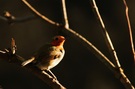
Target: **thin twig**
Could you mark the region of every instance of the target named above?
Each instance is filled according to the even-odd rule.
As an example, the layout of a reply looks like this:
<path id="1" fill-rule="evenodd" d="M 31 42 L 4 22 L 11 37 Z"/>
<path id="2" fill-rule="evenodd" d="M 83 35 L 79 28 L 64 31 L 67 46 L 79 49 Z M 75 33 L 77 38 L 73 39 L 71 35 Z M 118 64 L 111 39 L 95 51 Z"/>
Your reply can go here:
<path id="1" fill-rule="evenodd" d="M 67 11 L 66 6 L 65 0 L 62 0 L 62 6 L 64 19 L 65 24 L 65 28 L 69 28 L 68 18 L 67 16 L 67 12 L 66 9 Z"/>
<path id="2" fill-rule="evenodd" d="M 86 47 L 87 47 L 87 49 L 91 52 L 98 58 L 99 58 L 99 60 L 105 64 L 112 72 L 115 72 L 115 66 L 103 53 L 94 46 L 94 45 L 81 35 L 70 28 L 65 30 L 63 30 L 67 33 L 65 34 L 69 34 L 76 39 Z"/>
<path id="3" fill-rule="evenodd" d="M 135 52 L 133 39 L 131 26 L 128 12 L 128 7 L 126 1 L 127 0 L 123 0 L 123 2 L 125 6 L 125 12 L 128 25 L 129 34 L 130 38 L 130 42 L 133 54 L 134 58 L 134 63 L 135 61 Z"/>
<path id="4" fill-rule="evenodd" d="M 16 46 L 14 38 L 12 38 L 11 41 L 11 50 L 12 54 L 16 54 L 15 53 L 17 49 L 17 46 Z"/>
<path id="5" fill-rule="evenodd" d="M 21 21 L 21 23 L 27 21 L 29 21 L 36 18 L 36 16 L 32 15 L 24 17 L 17 17 L 13 16 L 10 12 L 6 11 L 4 15 L 5 16 L 0 16 L 0 20 L 2 20 L 8 22 L 10 24 L 16 23 L 20 23 Z"/>
<path id="6" fill-rule="evenodd" d="M 40 17 L 46 21 L 48 21 L 48 23 L 59 26 L 60 24 L 53 21 L 47 18 L 40 13 L 36 11 L 37 10 L 33 8 L 26 0 L 22 0 L 32 11 L 36 13 L 36 15 L 40 16 Z"/>
<path id="7" fill-rule="evenodd" d="M 91 1 L 93 9 L 98 20 L 102 28 L 102 32 L 105 40 L 108 48 L 112 57 L 114 61 L 115 66 L 118 68 L 122 67 L 121 66 L 118 59 L 116 52 L 113 45 L 109 35 L 107 31 L 101 16 L 100 14 L 97 6 L 95 0 L 92 0 L 92 3 Z"/>
<path id="8" fill-rule="evenodd" d="M 119 78 L 123 85 L 128 89 L 134 89 L 134 87 L 131 83 L 127 77 L 124 73 L 123 69 L 122 69 L 120 64 L 115 50 L 112 43 L 108 33 L 106 29 L 103 21 L 100 14 L 97 6 L 95 0 L 92 0 L 92 6 L 94 9 L 95 14 L 102 28 L 102 32 L 104 37 L 106 41 L 106 43 L 109 49 L 115 63 L 116 68 L 117 72 L 116 75 L 118 75 L 119 73 L 120 77 L 121 78 L 117 77 L 118 78 Z"/>
<path id="9" fill-rule="evenodd" d="M 27 66 L 25 67 L 31 71 L 31 72 L 37 76 L 47 84 L 50 86 L 54 89 L 67 89 L 62 85 L 60 84 L 58 80 L 55 79 L 47 73 L 40 70 L 36 67 L 32 66 Z"/>
<path id="10" fill-rule="evenodd" d="M 1 53 L 3 54 L 7 52 L 0 50 L 0 54 Z"/>

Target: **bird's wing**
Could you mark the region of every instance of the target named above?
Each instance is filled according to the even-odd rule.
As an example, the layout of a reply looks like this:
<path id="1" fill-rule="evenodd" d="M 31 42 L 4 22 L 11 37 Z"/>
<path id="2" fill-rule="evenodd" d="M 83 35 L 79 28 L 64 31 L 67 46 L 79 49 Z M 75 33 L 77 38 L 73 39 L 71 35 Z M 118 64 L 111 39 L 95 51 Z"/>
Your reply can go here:
<path id="1" fill-rule="evenodd" d="M 28 64 L 33 62 L 34 60 L 34 64 L 35 63 L 39 61 L 44 57 L 47 57 L 49 54 L 49 49 L 50 51 L 49 47 L 50 49 L 50 44 L 47 44 L 43 46 L 36 52 L 34 54 L 31 58 L 25 61 L 20 65 L 25 66 Z"/>
<path id="2" fill-rule="evenodd" d="M 52 51 L 56 50 L 56 48 L 50 44 L 47 44 L 43 46 L 36 52 L 35 53 L 31 58 L 27 60 L 22 63 L 22 66 L 24 66 L 28 64 L 34 62 L 32 63 L 37 63 L 42 61 L 47 61 L 45 62 L 49 61 L 49 60 L 54 58 L 55 60 L 57 57 L 56 53 L 52 54 Z M 44 59 L 45 60 L 43 60 L 43 59 Z"/>
<path id="3" fill-rule="evenodd" d="M 49 58 L 50 57 L 50 53 L 53 49 L 51 45 L 49 44 L 47 44 L 43 46 L 38 50 L 39 51 L 34 54 L 36 61 L 40 61 L 40 60 Z"/>

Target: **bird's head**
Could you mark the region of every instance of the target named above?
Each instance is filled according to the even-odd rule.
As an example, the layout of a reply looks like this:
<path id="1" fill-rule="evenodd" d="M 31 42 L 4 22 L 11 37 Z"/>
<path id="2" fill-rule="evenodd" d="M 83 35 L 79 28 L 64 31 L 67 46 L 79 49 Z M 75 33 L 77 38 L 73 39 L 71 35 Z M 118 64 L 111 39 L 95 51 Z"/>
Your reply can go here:
<path id="1" fill-rule="evenodd" d="M 51 45 L 56 46 L 63 46 L 63 45 L 65 41 L 65 37 L 63 36 L 55 36 L 52 41 L 51 44 Z"/>

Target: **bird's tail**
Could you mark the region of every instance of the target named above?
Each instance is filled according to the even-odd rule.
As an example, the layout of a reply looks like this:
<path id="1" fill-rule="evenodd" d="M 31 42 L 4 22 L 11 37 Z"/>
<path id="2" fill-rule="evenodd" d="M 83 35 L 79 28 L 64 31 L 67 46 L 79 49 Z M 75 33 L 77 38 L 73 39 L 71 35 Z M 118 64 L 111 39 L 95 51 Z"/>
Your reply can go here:
<path id="1" fill-rule="evenodd" d="M 30 63 L 34 61 L 35 59 L 35 57 L 33 57 L 29 59 L 21 63 L 23 64 L 20 65 L 25 66 Z"/>

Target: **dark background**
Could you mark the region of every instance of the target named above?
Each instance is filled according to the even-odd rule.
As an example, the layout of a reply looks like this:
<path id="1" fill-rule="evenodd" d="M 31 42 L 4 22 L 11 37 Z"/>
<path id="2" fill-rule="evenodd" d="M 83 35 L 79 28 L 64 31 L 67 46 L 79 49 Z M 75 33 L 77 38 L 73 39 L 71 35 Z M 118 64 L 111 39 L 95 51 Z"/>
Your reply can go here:
<path id="1" fill-rule="evenodd" d="M 90 52 L 80 43 L 71 37 L 67 36 L 67 39 L 64 46 L 66 51 L 66 55 L 60 64 L 54 68 L 52 70 L 57 77 L 60 82 L 68 89 L 125 89 L 118 79 L 116 79 L 113 73 L 94 55 Z M 25 58 L 29 58 L 32 54 L 35 51 L 41 46 L 47 42 L 50 41 L 53 36 L 57 34 L 58 28 L 50 24 L 39 18 L 38 18 L 24 22 L 16 23 L 9 25 L 6 21 L 0 20 L 0 50 L 5 48 L 10 47 L 10 42 L 12 37 L 16 40 L 17 48 L 18 46 L 17 54 L 18 54 Z M 123 4 L 122 0 L 96 0 L 101 14 L 107 29 L 109 33 L 115 48 L 117 52 L 118 57 L 123 68 L 125 73 L 131 81 L 135 87 L 135 67 L 129 39 L 128 29 L 126 20 L 125 15 L 125 8 Z M 75 31 L 79 33 L 90 41 L 108 57 L 110 58 L 105 42 L 101 33 L 101 28 L 98 23 L 90 5 L 90 0 L 66 0 L 67 4 L 67 11 L 69 20 L 70 28 L 74 29 Z M 44 89 L 50 89 L 46 84 L 30 72 L 14 64 L 7 63 L 3 60 L 0 60 L 0 85 L 5 89 Z M 63 20 L 61 5 L 61 0 L 29 0 L 32 6 L 33 6 L 40 12 L 44 15 L 53 20 L 62 24 Z M 2 16 L 4 11 L 8 11 L 14 15 L 15 17 L 20 18 L 29 16 L 34 15 L 24 3 L 20 0 L 0 0 L 0 15 Z M 134 11 L 135 5 L 135 0 L 126 0 L 129 7 L 129 12 L 133 33 L 134 39 L 135 29 L 135 9 Z"/>

